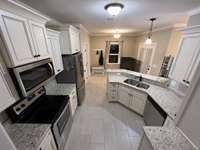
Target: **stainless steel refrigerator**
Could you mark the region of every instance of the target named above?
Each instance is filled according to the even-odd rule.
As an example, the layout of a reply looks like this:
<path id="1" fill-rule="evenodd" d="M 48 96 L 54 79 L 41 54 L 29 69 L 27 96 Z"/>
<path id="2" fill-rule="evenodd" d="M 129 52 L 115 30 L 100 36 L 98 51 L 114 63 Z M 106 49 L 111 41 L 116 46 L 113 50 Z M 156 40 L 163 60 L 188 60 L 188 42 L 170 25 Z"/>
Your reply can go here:
<path id="1" fill-rule="evenodd" d="M 84 99 L 85 95 L 85 85 L 84 74 L 83 61 L 81 52 L 76 53 L 71 55 L 62 55 L 63 64 L 64 66 L 64 70 L 56 76 L 57 83 L 75 83 L 76 85 L 78 101 L 78 104 L 81 105 Z"/>

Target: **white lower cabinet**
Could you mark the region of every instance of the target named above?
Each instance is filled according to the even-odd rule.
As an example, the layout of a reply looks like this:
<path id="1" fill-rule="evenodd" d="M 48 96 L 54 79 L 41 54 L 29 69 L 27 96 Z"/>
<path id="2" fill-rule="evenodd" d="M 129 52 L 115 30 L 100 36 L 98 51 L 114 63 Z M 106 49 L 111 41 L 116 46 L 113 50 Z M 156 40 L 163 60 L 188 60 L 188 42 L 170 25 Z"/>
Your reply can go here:
<path id="1" fill-rule="evenodd" d="M 107 87 L 107 96 L 108 100 L 112 102 L 113 101 L 118 101 L 118 83 L 110 82 L 108 82 Z"/>
<path id="2" fill-rule="evenodd" d="M 108 87 L 107 91 L 108 93 L 108 97 L 110 101 L 117 101 L 122 104 L 138 113 L 138 114 L 143 115 L 144 113 L 144 109 L 146 104 L 147 98 L 147 94 L 143 92 L 137 90 L 126 86 L 121 84 L 115 83 L 108 83 Z"/>
<path id="3" fill-rule="evenodd" d="M 132 97 L 130 101 L 130 103 L 129 107 L 138 113 L 142 115 L 144 114 L 144 109 L 146 104 L 147 98 L 147 94 L 139 92 L 140 91 L 134 91 Z"/>
<path id="4" fill-rule="evenodd" d="M 42 142 L 37 150 L 57 150 L 57 148 L 55 142 L 55 141 L 51 132 L 51 131 L 50 129 L 48 133 Z"/>
<path id="5" fill-rule="evenodd" d="M 130 106 L 130 102 L 132 98 L 132 95 L 129 88 L 123 87 L 125 86 L 120 85 L 119 88 L 118 92 L 119 96 L 119 102 L 128 107 Z"/>

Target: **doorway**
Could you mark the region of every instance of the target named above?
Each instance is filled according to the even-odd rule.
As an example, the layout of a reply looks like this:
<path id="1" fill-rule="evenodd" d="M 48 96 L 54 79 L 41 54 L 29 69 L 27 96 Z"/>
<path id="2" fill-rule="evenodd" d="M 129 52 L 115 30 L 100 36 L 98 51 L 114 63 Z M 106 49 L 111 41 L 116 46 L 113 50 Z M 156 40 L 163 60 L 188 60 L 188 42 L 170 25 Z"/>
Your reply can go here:
<path id="1" fill-rule="evenodd" d="M 150 74 L 153 64 L 153 58 L 154 60 L 156 45 L 158 44 L 154 43 L 148 45 L 144 43 L 140 43 L 138 51 L 138 55 L 137 59 L 141 61 L 141 63 L 140 72 L 146 74 Z"/>

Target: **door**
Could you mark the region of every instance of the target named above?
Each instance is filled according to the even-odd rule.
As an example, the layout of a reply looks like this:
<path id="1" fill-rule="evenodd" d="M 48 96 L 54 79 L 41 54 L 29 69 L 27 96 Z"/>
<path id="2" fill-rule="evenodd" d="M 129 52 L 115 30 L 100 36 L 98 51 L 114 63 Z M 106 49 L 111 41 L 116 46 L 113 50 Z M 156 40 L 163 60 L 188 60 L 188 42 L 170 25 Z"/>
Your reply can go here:
<path id="1" fill-rule="evenodd" d="M 4 71 L 2 66 L 1 65 L 0 63 L 0 84 L 1 82 L 0 87 L 0 93 L 1 97 L 0 104 L 0 112 L 1 112 L 11 105 L 15 102 L 15 99 L 12 94 L 10 90 L 6 80 L 5 81 L 5 76 L 7 75 Z"/>
<path id="2" fill-rule="evenodd" d="M 63 72 L 63 65 L 61 53 L 59 39 L 59 37 L 52 37 L 48 36 L 49 49 L 51 50 L 53 60 L 54 64 L 55 75 L 56 74 L 57 74 L 61 72 L 62 70 Z"/>
<path id="3" fill-rule="evenodd" d="M 29 63 L 37 60 L 37 59 L 33 57 L 36 56 L 36 52 L 33 45 L 30 33 L 29 32 L 28 23 L 26 19 L 10 13 L 4 11 L 0 11 L 0 25 L 4 41 L 7 48 L 7 52 L 9 56 L 10 58 L 11 56 L 11 66 L 8 67 L 18 66 L 20 65 Z"/>
<path id="4" fill-rule="evenodd" d="M 49 54 L 47 42 L 46 28 L 45 28 L 44 24 L 37 23 L 32 21 L 29 21 L 30 26 L 33 40 L 34 42 L 34 44 L 37 54 L 39 60 L 49 58 Z"/>
<path id="5" fill-rule="evenodd" d="M 177 54 L 176 54 L 174 62 L 172 68 L 170 72 L 170 77 L 180 82 L 184 82 L 188 83 L 191 82 L 193 76 L 196 70 L 199 61 L 200 45 L 199 47 L 200 39 L 200 34 L 194 34 L 190 35 L 187 35 L 183 36 Z"/>
<path id="6" fill-rule="evenodd" d="M 142 61 L 141 62 L 141 65 L 140 72 L 145 74 L 149 74 L 150 73 L 153 66 L 153 62 L 156 46 L 156 44 L 154 43 L 150 45 L 149 45 L 142 43 L 139 46 L 138 60 Z"/>

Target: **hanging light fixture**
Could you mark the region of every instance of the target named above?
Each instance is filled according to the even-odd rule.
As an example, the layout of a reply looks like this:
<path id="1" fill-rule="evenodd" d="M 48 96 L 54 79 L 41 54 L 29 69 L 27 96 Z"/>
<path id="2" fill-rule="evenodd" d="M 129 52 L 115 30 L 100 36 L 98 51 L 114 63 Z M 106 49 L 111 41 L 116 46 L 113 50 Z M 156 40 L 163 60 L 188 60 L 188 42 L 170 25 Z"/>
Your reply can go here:
<path id="1" fill-rule="evenodd" d="M 122 36 L 118 33 L 116 33 L 112 36 L 116 39 L 118 39 Z"/>
<path id="2" fill-rule="evenodd" d="M 151 23 L 150 30 L 148 34 L 148 38 L 146 40 L 145 44 L 152 44 L 152 35 L 153 27 L 153 23 L 156 19 L 157 18 L 152 18 L 150 19 Z"/>
<path id="3" fill-rule="evenodd" d="M 111 4 L 107 4 L 104 8 L 107 12 L 108 10 L 108 13 L 112 16 L 116 16 L 121 12 L 124 7 L 124 5 L 120 3 L 109 3 Z"/>

